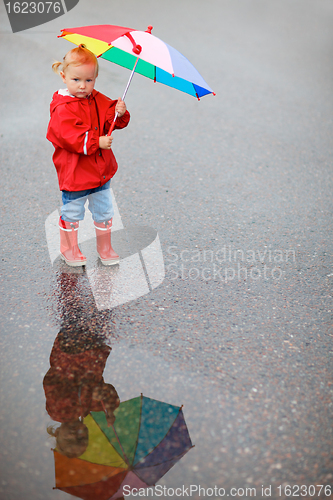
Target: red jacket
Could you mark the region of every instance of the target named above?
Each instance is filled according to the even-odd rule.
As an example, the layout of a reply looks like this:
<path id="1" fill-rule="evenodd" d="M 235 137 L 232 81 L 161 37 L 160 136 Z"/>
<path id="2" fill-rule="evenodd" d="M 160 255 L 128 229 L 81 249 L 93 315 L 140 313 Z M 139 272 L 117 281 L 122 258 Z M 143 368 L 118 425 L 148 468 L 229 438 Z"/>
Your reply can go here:
<path id="1" fill-rule="evenodd" d="M 61 349 L 58 337 L 57 337 L 51 352 L 50 359 L 50 368 L 44 378 L 43 384 L 46 400 L 46 409 L 52 420 L 60 422 L 69 422 L 81 417 L 87 416 L 90 411 L 103 411 L 103 407 L 101 402 L 93 402 L 92 397 L 93 388 L 99 385 L 104 385 L 103 374 L 106 362 L 111 351 L 111 347 L 106 345 L 89 349 L 83 352 L 75 354 L 68 354 Z"/>
<path id="2" fill-rule="evenodd" d="M 75 191 L 90 189 L 103 185 L 113 177 L 117 170 L 118 166 L 112 150 L 99 149 L 99 137 L 107 133 L 114 118 L 116 101 L 110 99 L 94 89 L 88 98 L 82 99 L 59 93 L 64 91 L 55 92 L 50 107 L 50 120 L 47 132 L 47 138 L 55 148 L 53 159 L 58 176 L 60 190 Z M 130 118 L 128 110 L 121 118 L 117 117 L 115 129 L 126 128 Z"/>

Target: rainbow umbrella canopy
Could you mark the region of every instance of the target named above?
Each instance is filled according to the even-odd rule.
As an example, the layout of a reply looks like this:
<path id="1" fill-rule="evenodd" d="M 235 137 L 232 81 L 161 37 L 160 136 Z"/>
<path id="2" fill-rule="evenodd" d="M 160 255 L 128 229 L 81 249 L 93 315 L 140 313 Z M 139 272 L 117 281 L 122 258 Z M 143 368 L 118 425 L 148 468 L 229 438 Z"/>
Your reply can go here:
<path id="1" fill-rule="evenodd" d="M 114 425 L 109 427 L 104 412 L 92 412 L 83 420 L 89 431 L 89 443 L 85 452 L 78 458 L 69 458 L 54 450 L 56 488 L 82 499 L 87 500 L 106 500 L 119 498 L 128 493 L 133 488 L 144 488 L 155 485 L 158 480 L 189 451 L 192 445 L 181 407 L 175 406 L 142 396 L 121 403 L 114 413 L 116 417 Z"/>
<path id="2" fill-rule="evenodd" d="M 83 44 L 98 57 L 115 63 L 126 68 L 133 70 L 142 75 L 153 80 L 177 89 L 198 98 L 214 92 L 194 67 L 180 52 L 151 34 L 152 26 L 148 27 L 147 31 L 141 31 L 119 26 L 107 25 L 96 25 L 66 29 L 62 29 L 62 37 L 77 45 Z"/>

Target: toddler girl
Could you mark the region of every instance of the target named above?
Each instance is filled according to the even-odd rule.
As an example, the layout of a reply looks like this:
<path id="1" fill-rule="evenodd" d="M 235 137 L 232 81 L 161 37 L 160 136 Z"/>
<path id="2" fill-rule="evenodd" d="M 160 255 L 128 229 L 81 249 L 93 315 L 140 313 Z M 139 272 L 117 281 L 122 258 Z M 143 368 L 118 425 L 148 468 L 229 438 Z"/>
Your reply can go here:
<path id="1" fill-rule="evenodd" d="M 55 62 L 52 66 L 53 70 L 60 75 L 67 88 L 55 91 L 50 107 L 50 120 L 47 132 L 47 138 L 54 146 L 53 162 L 57 171 L 63 204 L 59 221 L 60 235 L 60 248 L 61 256 L 69 266 L 81 266 L 86 264 L 86 259 L 78 247 L 78 235 L 79 221 L 84 219 L 84 204 L 88 198 L 89 203 L 88 207 L 92 214 L 96 231 L 97 249 L 101 261 L 105 266 L 119 263 L 119 257 L 111 246 L 111 226 L 114 213 L 110 188 L 111 179 L 117 171 L 117 162 L 111 149 L 112 137 L 106 135 L 114 119 L 116 111 L 118 114 L 114 127 L 119 129 L 126 127 L 131 118 L 122 99 L 112 100 L 94 89 L 96 79 L 98 75 L 98 63 L 95 55 L 82 45 L 67 52 L 62 62 Z"/>

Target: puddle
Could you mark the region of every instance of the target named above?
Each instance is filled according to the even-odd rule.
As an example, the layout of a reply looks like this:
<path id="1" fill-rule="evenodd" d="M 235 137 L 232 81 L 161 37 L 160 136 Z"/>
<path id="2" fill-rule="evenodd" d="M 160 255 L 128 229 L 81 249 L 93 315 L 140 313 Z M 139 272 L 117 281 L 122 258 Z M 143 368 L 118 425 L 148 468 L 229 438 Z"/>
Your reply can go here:
<path id="1" fill-rule="evenodd" d="M 88 323 L 73 322 L 73 317 L 80 314 L 77 298 L 66 281 L 61 284 L 68 291 L 60 310 L 67 309 L 57 338 L 42 341 L 33 335 L 22 341 L 22 350 L 14 346 L 12 354 L 3 362 L 2 397 L 6 403 L 1 409 L 1 434 L 2 448 L 0 498 L 6 500 L 30 499 L 59 500 L 78 498 L 102 500 L 121 497 L 121 483 L 138 488 L 132 497 L 145 496 L 143 482 L 157 484 L 149 498 L 220 498 L 224 496 L 262 498 L 261 488 L 273 488 L 270 498 L 280 498 L 278 487 L 288 480 L 311 485 L 311 475 L 303 477 L 304 463 L 295 459 L 302 446 L 290 415 L 279 414 L 266 395 L 254 390 L 249 392 L 226 391 L 221 383 L 185 370 L 181 363 L 170 363 L 162 357 L 122 340 L 113 340 L 111 348 L 99 325 L 103 324 L 104 312 L 92 312 Z M 102 482 L 102 489 L 98 494 L 91 489 L 80 496 L 80 488 L 73 490 L 76 496 L 54 487 L 69 489 L 71 481 L 90 479 L 95 473 Z M 137 463 L 156 453 L 157 462 L 148 464 L 143 473 L 123 483 L 123 474 L 138 449 Z M 70 445 L 64 449 L 52 435 L 62 425 L 70 428 L 66 438 Z M 142 436 L 139 427 L 139 413 L 145 413 L 148 426 Z M 110 467 L 116 468 L 116 484 L 107 475 Z M 140 411 L 141 394 L 148 405 Z M 286 453 L 290 455 L 291 470 L 285 460 Z M 169 434 L 174 436 L 171 440 L 162 440 Z M 35 343 L 37 343 L 39 362 L 36 358 Z M 175 424 L 180 411 L 182 418 Z M 326 476 L 329 482 L 330 474 L 328 469 Z M 92 306 L 87 298 L 86 307 Z M 126 432 L 133 437 L 128 441 Z"/>
<path id="2" fill-rule="evenodd" d="M 98 310 L 94 294 L 86 273 L 81 268 L 62 272 L 59 267 L 56 274 L 56 284 L 54 292 L 55 314 L 61 327 L 55 339 L 41 339 L 33 333 L 20 340 L 22 345 L 8 344 L 8 357 L 3 366 L 2 397 L 6 404 L 1 410 L 2 432 L 2 473 L 4 478 L 0 486 L 0 497 L 6 499 L 55 499 L 77 498 L 103 500 L 126 497 L 130 491 L 142 491 L 147 487 L 183 487 L 185 480 L 197 485 L 201 477 L 208 481 L 207 471 L 212 465 L 210 458 L 203 470 L 198 455 L 201 437 L 206 433 L 208 408 L 203 412 L 207 399 L 207 389 L 195 378 L 149 353 L 110 339 L 110 318 L 112 311 Z M 210 438 L 205 442 L 211 447 Z M 37 353 L 42 362 L 37 362 Z"/>
<path id="3" fill-rule="evenodd" d="M 0 491 L 3 499 L 58 499 L 75 498 L 68 493 L 54 488 L 56 484 L 65 488 L 73 477 L 80 482 L 85 475 L 91 482 L 91 474 L 103 474 L 102 465 L 116 467 L 121 471 L 126 469 L 127 456 L 136 452 L 136 446 L 140 447 L 138 460 L 157 452 L 156 464 L 149 464 L 137 482 L 129 481 L 124 483 L 143 488 L 144 479 L 147 485 L 154 484 L 169 488 L 180 488 L 198 485 L 209 488 L 213 483 L 225 487 L 226 475 L 221 474 L 221 469 L 227 462 L 222 451 L 224 421 L 222 400 L 217 387 L 166 362 L 161 358 L 129 346 L 124 342 L 116 343 L 112 349 L 99 338 L 79 330 L 79 342 L 73 343 L 73 333 L 62 330 L 58 334 L 51 351 L 51 365 L 43 377 L 29 366 L 29 359 L 23 360 L 21 365 L 25 370 L 25 380 L 18 391 L 12 393 L 7 383 L 7 411 L 2 411 L 3 425 L 7 431 L 7 436 L 3 438 L 4 459 L 2 466 L 3 480 Z M 127 444 L 126 432 L 138 424 L 138 408 L 132 413 L 126 410 L 129 401 L 140 402 L 141 394 L 150 407 L 146 414 L 147 430 L 142 436 Z M 97 401 L 91 402 L 91 389 L 98 383 L 106 393 L 104 401 L 107 411 Z M 76 498 L 110 499 L 116 492 L 110 484 L 109 496 L 103 489 L 103 494 L 92 496 L 75 491 Z M 56 438 L 48 435 L 47 428 L 52 435 L 60 426 L 67 427 L 65 438 L 57 445 Z M 116 418 L 113 423 L 117 433 L 117 439 L 107 424 L 106 415 L 111 416 L 113 410 Z M 67 428 L 74 422 L 80 427 L 89 429 L 88 446 L 86 434 Z M 110 437 L 108 445 L 102 432 L 97 432 L 96 420 Z M 93 455 L 98 466 L 92 468 L 87 464 Z M 163 446 L 163 436 L 173 434 L 170 441 L 166 440 Z M 120 400 L 120 407 L 115 409 L 116 394 Z M 118 463 L 110 452 L 116 448 Z M 81 472 L 77 463 L 81 460 L 83 464 Z M 99 440 L 104 437 L 103 447 Z"/>

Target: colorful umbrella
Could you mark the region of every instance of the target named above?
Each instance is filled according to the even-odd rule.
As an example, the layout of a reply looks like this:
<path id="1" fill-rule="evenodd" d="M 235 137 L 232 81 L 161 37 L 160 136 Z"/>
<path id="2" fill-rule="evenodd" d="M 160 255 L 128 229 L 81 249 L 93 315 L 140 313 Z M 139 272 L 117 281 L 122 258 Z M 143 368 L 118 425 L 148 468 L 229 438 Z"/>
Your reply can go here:
<path id="1" fill-rule="evenodd" d="M 144 488 L 155 485 L 158 480 L 177 462 L 188 452 L 192 445 L 181 407 L 174 406 L 169 404 L 142 396 L 121 403 L 115 413 L 116 418 L 114 426 L 109 427 L 104 412 L 92 412 L 83 420 L 89 431 L 89 443 L 85 452 L 78 458 L 68 458 L 54 449 L 56 488 L 85 500 L 101 500 L 116 499 L 123 495 L 123 487 L 127 493 L 130 488 Z"/>
<path id="2" fill-rule="evenodd" d="M 177 50 L 151 34 L 152 26 L 148 27 L 146 32 L 119 26 L 107 25 L 95 25 L 61 30 L 62 37 L 77 45 L 83 44 L 98 57 L 105 59 L 132 70 L 129 80 L 123 95 L 124 99 L 135 71 L 153 80 L 177 89 L 198 98 L 214 92 L 190 62 Z"/>

